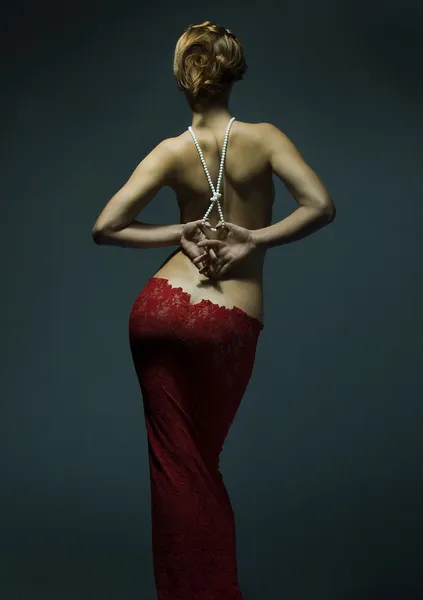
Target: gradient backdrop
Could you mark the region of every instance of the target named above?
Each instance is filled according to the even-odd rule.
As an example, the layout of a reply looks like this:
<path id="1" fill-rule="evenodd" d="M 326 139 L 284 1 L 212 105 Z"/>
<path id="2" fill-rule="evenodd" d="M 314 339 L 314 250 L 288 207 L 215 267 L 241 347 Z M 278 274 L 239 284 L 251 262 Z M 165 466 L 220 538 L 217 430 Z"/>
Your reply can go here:
<path id="1" fill-rule="evenodd" d="M 244 81 L 236 85 L 230 108 L 238 119 L 251 122 L 270 121 L 287 133 L 326 184 L 338 207 L 336 222 L 304 240 L 269 250 L 265 270 L 265 327 L 259 343 L 253 377 L 222 454 L 222 469 L 237 518 L 239 575 L 245 600 L 412 600 L 423 597 L 423 544 L 422 217 L 423 3 L 417 0 L 351 0 L 276 2 L 156 2 L 31 2 L 5 3 L 0 10 L 3 78 L 2 109 L 2 318 L 1 515 L 0 597 L 9 600 L 156 600 L 151 554 L 148 456 L 141 396 L 129 352 L 128 316 L 136 295 L 175 247 L 144 250 L 95 246 L 90 229 L 106 202 L 122 186 L 142 158 L 164 138 L 180 134 L 191 122 L 188 108 L 172 77 L 172 54 L 177 39 L 187 25 L 209 18 L 233 30 L 243 41 L 249 70 Z M 154 223 L 178 223 L 176 199 L 166 189 L 147 208 L 139 219 Z M 273 222 L 289 214 L 297 205 L 278 180 Z"/>

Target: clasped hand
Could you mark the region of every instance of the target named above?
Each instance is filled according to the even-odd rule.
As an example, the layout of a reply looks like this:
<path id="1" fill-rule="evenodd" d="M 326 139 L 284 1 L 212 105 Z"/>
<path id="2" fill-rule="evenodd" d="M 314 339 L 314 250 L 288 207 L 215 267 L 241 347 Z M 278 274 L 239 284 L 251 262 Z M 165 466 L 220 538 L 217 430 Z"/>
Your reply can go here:
<path id="1" fill-rule="evenodd" d="M 206 221 L 206 225 L 202 225 L 202 220 L 189 222 L 184 225 L 180 243 L 185 252 L 200 272 L 210 278 L 219 278 L 226 274 L 253 252 L 256 247 L 250 230 L 226 221 L 224 225 L 219 221 L 216 227 L 217 232 L 212 232 L 210 222 Z"/>

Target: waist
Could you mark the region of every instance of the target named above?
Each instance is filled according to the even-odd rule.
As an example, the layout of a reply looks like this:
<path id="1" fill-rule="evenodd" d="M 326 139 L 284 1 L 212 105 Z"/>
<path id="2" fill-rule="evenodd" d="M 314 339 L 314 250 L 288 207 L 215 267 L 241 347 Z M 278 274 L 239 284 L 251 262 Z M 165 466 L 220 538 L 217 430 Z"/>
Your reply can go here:
<path id="1" fill-rule="evenodd" d="M 184 253 L 182 248 L 174 252 L 157 271 L 153 276 L 164 278 L 174 287 L 181 287 L 191 296 L 190 303 L 198 303 L 203 299 L 207 299 L 217 304 L 230 308 L 237 306 L 252 316 L 263 321 L 263 261 L 256 258 L 250 262 L 246 261 L 238 272 L 234 270 L 225 278 L 213 280 L 199 273 L 198 269 Z"/>

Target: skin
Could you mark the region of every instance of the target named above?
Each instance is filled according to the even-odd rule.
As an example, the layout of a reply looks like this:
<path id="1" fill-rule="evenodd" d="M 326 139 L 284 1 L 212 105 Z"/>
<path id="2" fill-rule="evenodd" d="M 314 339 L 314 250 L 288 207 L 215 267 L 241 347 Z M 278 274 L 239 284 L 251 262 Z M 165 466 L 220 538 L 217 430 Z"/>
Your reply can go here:
<path id="1" fill-rule="evenodd" d="M 333 221 L 336 214 L 335 205 L 322 181 L 304 159 L 292 141 L 271 123 L 248 123 L 235 120 L 231 127 L 221 187 L 221 203 L 226 226 L 218 222 L 216 207 L 210 215 L 208 223 L 219 230 L 218 239 L 210 239 L 210 227 L 201 227 L 201 220 L 209 205 L 212 193 L 190 133 L 187 129 L 181 135 L 161 141 L 139 164 L 129 179 L 105 206 L 92 229 L 93 240 L 98 244 L 127 246 L 145 248 L 178 245 L 176 249 L 154 275 L 166 278 L 173 287 L 180 286 L 189 293 L 193 304 L 205 298 L 229 308 L 237 306 L 254 318 L 263 321 L 263 265 L 267 250 L 305 237 Z M 213 182 L 216 187 L 225 130 L 232 115 L 228 105 L 230 89 L 227 95 L 207 106 L 191 103 L 192 124 Z M 165 185 L 175 193 L 180 211 L 180 223 L 172 225 L 150 225 L 135 219 Z M 277 223 L 271 224 L 274 193 L 273 174 L 282 180 L 298 205 L 292 213 Z"/>

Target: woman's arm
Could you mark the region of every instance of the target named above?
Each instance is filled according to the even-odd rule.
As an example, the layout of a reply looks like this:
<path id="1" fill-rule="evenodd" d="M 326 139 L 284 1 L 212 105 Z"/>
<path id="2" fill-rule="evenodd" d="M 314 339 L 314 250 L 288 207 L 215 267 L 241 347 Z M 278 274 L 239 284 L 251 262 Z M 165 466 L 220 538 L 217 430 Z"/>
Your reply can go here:
<path id="1" fill-rule="evenodd" d="M 123 187 L 111 198 L 97 219 L 92 229 L 92 235 L 95 243 L 100 244 L 142 248 L 148 248 L 175 245 L 179 244 L 184 224 L 160 225 L 147 224 L 134 219 L 156 195 L 161 188 L 167 185 L 171 186 L 175 174 L 176 164 L 176 152 L 173 138 L 169 138 L 160 143 L 142 160 Z"/>
<path id="2" fill-rule="evenodd" d="M 336 215 L 336 207 L 327 190 L 318 176 L 308 165 L 290 139 L 276 127 L 268 123 L 262 123 L 263 137 L 268 155 L 268 160 L 273 172 L 281 179 L 300 206 L 292 214 L 280 221 L 267 227 L 251 231 L 255 246 L 267 248 L 284 244 L 303 238 L 333 221 Z"/>

